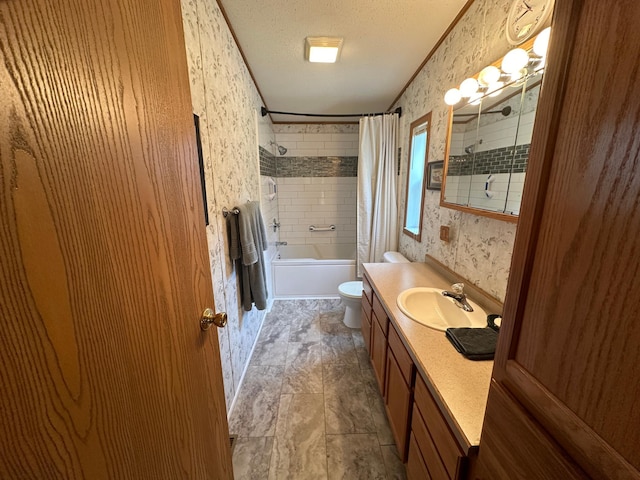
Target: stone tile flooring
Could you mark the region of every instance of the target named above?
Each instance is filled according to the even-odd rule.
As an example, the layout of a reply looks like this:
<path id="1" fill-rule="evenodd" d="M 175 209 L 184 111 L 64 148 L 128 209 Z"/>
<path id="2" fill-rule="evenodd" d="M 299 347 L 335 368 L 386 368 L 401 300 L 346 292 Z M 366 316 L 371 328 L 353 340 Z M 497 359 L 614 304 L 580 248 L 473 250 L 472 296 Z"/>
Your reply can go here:
<path id="1" fill-rule="evenodd" d="M 405 470 L 398 457 L 375 378 L 360 331 L 347 328 L 342 322 L 344 309 L 339 300 L 289 300 L 275 301 L 271 312 L 267 315 L 230 420 L 230 433 L 238 435 L 233 456 L 235 480 L 325 479 L 366 480 L 406 479 Z"/>

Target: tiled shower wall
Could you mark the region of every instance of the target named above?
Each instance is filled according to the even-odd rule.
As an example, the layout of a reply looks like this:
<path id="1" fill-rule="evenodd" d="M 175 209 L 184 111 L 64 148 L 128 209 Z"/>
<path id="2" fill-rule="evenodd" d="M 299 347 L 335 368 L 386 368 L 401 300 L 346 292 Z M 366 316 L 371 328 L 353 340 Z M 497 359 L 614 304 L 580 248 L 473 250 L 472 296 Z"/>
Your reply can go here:
<path id="1" fill-rule="evenodd" d="M 264 203 L 258 157 L 258 143 L 266 145 L 273 136 L 270 119 L 258 115 L 262 102 L 217 3 L 206 0 L 182 0 L 183 21 L 190 79 L 193 110 L 200 118 L 207 197 L 210 222 L 207 232 L 216 311 L 226 311 L 228 318 L 227 328 L 217 330 L 219 341 L 226 402 L 228 411 L 235 397 L 252 349 L 266 312 L 254 309 L 247 313 L 240 307 L 237 274 L 229 259 L 226 222 L 222 214 L 222 207 L 230 208 L 250 200 L 261 200 L 263 213 L 272 213 Z"/>
<path id="2" fill-rule="evenodd" d="M 311 244 L 346 243 L 356 245 L 356 211 L 358 132 L 358 124 L 331 125 L 299 124 L 289 125 L 274 125 L 276 142 L 288 149 L 285 155 L 276 157 L 276 173 L 278 185 L 278 197 L 279 217 L 281 225 L 280 240 L 292 245 L 297 244 Z M 309 231 L 311 225 L 319 227 L 335 226 L 335 231 Z"/>

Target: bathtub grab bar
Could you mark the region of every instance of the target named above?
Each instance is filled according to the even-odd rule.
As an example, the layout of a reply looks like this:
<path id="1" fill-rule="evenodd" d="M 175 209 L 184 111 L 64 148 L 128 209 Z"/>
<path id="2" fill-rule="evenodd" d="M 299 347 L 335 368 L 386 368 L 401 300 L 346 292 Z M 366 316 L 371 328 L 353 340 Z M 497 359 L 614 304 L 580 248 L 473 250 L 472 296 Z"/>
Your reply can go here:
<path id="1" fill-rule="evenodd" d="M 331 225 L 324 227 L 317 227 L 313 225 L 310 225 L 309 227 L 309 231 L 334 231 L 336 230 L 336 226 L 332 224 L 333 225 Z"/>

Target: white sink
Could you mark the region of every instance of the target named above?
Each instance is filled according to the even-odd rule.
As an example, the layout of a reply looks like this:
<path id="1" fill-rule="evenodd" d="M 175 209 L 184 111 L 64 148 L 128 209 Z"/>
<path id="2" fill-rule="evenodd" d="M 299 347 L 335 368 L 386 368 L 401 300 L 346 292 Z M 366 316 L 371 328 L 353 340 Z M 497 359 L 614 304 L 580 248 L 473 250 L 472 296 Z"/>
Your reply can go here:
<path id="1" fill-rule="evenodd" d="M 467 312 L 455 305 L 452 299 L 442 295 L 443 289 L 439 289 L 427 287 L 418 287 L 405 290 L 397 297 L 397 304 L 401 311 L 413 320 L 431 328 L 443 331 L 451 327 L 487 327 L 486 313 L 482 308 L 467 298 L 468 303 L 473 307 L 473 312 Z"/>

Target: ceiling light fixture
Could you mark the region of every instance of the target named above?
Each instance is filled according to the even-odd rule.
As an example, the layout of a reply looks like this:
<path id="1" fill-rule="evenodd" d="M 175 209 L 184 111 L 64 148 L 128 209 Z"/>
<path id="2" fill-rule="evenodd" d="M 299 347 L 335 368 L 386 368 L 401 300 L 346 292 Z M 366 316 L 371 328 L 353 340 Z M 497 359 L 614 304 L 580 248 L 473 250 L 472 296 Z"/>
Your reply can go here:
<path id="1" fill-rule="evenodd" d="M 334 63 L 337 61 L 343 42 L 343 38 L 333 37 L 306 37 L 305 42 L 305 57 L 309 62 L 318 63 Z"/>

